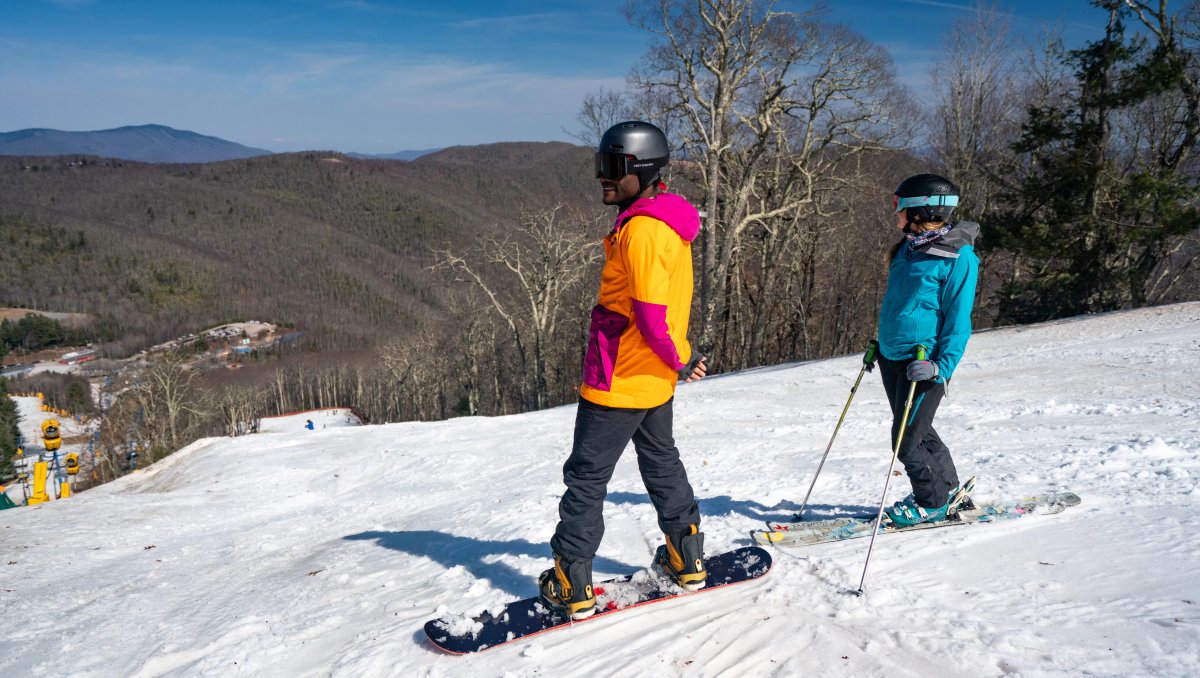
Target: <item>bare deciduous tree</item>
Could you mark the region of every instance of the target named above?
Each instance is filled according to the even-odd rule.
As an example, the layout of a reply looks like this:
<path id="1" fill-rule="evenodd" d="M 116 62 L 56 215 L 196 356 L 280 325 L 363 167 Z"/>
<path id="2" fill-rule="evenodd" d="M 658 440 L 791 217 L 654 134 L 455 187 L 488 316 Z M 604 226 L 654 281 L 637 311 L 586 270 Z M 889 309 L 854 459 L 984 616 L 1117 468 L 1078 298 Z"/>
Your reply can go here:
<path id="1" fill-rule="evenodd" d="M 195 438 L 206 424 L 211 411 L 208 394 L 197 387 L 200 373 L 188 366 L 188 356 L 176 353 L 156 354 L 135 374 L 123 383 L 114 385 L 114 390 L 102 399 L 112 403 L 105 410 L 101 433 L 101 443 L 106 452 L 105 457 L 115 475 L 118 462 L 131 452 L 139 451 L 143 454 L 139 463 L 149 463 L 170 454 Z"/>
<path id="2" fill-rule="evenodd" d="M 229 384 L 214 391 L 214 399 L 227 434 L 231 436 L 237 436 L 255 432 L 261 412 L 265 409 L 265 403 L 268 391 L 265 385 L 245 384 Z"/>
<path id="3" fill-rule="evenodd" d="M 206 412 L 202 400 L 205 395 L 194 387 L 200 372 L 188 366 L 188 357 L 178 353 L 165 353 L 154 357 L 148 368 L 132 383 L 129 393 L 138 403 L 142 419 L 141 428 L 150 434 L 145 439 L 166 446 L 159 449 L 159 454 L 172 452 L 179 447 L 198 425 Z"/>
<path id="4" fill-rule="evenodd" d="M 617 123 L 637 117 L 638 114 L 630 104 L 629 95 L 621 91 L 602 88 L 594 92 L 586 94 L 576 119 L 580 126 L 578 131 L 568 131 L 569 135 L 578 140 L 585 146 L 596 147 L 605 131 Z"/>
<path id="5" fill-rule="evenodd" d="M 531 375 L 532 381 L 525 390 L 527 407 L 541 409 L 549 405 L 546 358 L 547 348 L 556 333 L 566 292 L 577 286 L 592 273 L 593 264 L 598 258 L 598 245 L 579 224 L 597 225 L 598 218 L 587 218 L 559 206 L 523 213 L 518 227 L 506 238 L 489 240 L 473 261 L 447 250 L 437 252 L 442 259 L 440 266 L 455 271 L 459 281 L 471 283 L 486 297 L 491 308 L 508 327 L 516 347 L 521 374 Z M 501 283 L 485 273 L 485 268 L 506 271 L 507 283 Z"/>
<path id="6" fill-rule="evenodd" d="M 1025 103 L 1019 93 L 1020 85 L 1015 76 L 1008 21 L 996 5 L 989 2 L 980 2 L 973 13 L 955 20 L 947 30 L 944 50 L 940 49 L 932 70 L 932 80 L 934 91 L 931 126 L 931 148 L 947 173 L 959 186 L 967 201 L 959 212 L 966 217 L 982 215 L 990 209 L 996 186 L 994 174 L 1004 159 L 1012 154 L 1008 145 L 1019 133 L 1019 124 Z"/>
<path id="7" fill-rule="evenodd" d="M 883 149 L 898 125 L 905 101 L 903 90 L 895 83 L 888 54 L 847 28 L 822 22 L 817 14 L 776 11 L 776 3 L 747 0 L 662 0 L 652 5 L 631 2 L 626 11 L 631 21 L 656 36 L 656 42 L 629 81 L 633 87 L 658 95 L 682 123 L 679 133 L 687 158 L 695 161 L 706 218 L 700 241 L 700 344 L 711 344 L 719 335 L 736 253 L 749 230 L 771 222 L 794 225 L 796 212 L 815 212 L 819 207 L 818 193 L 840 188 L 839 171 L 863 153 Z"/>

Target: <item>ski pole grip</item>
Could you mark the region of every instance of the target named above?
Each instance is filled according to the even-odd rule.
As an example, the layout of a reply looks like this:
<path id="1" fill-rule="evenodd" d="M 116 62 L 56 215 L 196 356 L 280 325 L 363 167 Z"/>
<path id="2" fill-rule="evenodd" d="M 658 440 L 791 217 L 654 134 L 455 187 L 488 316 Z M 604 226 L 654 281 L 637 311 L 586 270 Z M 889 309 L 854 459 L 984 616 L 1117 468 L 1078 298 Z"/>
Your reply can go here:
<path id="1" fill-rule="evenodd" d="M 923 345 L 919 344 L 915 347 L 916 355 L 916 360 L 921 361 L 926 360 L 927 351 L 927 347 Z"/>
<path id="2" fill-rule="evenodd" d="M 868 348 L 864 355 L 863 360 L 864 365 L 870 366 L 874 364 L 876 360 L 879 346 L 877 340 L 871 339 Z"/>

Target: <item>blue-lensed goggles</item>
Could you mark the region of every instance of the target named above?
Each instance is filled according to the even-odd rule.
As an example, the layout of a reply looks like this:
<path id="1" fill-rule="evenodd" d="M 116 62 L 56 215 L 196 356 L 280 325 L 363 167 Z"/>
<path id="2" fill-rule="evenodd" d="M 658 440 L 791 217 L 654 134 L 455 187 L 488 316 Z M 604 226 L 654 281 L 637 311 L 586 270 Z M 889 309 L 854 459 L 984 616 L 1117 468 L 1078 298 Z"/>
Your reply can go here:
<path id="1" fill-rule="evenodd" d="M 904 209 L 910 207 L 919 207 L 923 206 L 930 207 L 943 206 L 954 207 L 958 206 L 959 198 L 955 195 L 915 196 L 902 198 L 894 195 L 895 212 L 899 212 Z"/>

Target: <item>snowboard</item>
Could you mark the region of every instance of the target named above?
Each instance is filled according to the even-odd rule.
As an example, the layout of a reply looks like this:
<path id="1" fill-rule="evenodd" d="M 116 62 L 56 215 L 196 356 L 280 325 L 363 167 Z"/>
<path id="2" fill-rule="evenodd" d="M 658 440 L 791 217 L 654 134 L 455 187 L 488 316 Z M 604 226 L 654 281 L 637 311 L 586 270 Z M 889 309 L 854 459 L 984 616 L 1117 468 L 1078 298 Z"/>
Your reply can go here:
<path id="1" fill-rule="evenodd" d="M 608 617 L 621 611 L 682 597 L 700 595 L 729 586 L 754 580 L 766 574 L 773 560 L 767 551 L 757 546 L 749 546 L 705 558 L 707 577 L 705 587 L 693 592 L 687 592 L 649 569 L 593 585 L 598 607 L 595 614 L 583 620 L 572 621 L 549 610 L 535 597 L 511 602 L 495 614 L 487 612 L 473 618 L 463 616 L 435 619 L 424 624 L 425 633 L 433 645 L 444 652 L 457 655 L 479 652 L 549 631 Z"/>
<path id="2" fill-rule="evenodd" d="M 878 533 L 885 534 L 942 528 L 1015 519 L 1031 514 L 1055 514 L 1080 504 L 1082 499 L 1072 492 L 1059 492 L 1040 496 L 1027 497 L 1017 501 L 982 504 L 970 509 L 960 509 L 951 519 L 902 527 L 883 525 Z M 810 545 L 871 536 L 875 525 L 876 515 L 809 521 L 783 522 L 767 522 L 767 530 L 751 530 L 751 537 L 756 543 L 788 547 Z"/>

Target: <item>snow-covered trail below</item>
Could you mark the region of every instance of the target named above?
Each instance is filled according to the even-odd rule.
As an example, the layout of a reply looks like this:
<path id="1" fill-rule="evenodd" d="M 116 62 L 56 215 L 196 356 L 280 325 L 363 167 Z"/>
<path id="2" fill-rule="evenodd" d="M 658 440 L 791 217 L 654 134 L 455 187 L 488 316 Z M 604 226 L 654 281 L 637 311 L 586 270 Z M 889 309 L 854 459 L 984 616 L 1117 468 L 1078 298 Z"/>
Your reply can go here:
<path id="1" fill-rule="evenodd" d="M 44 421 L 52 419 L 58 422 L 62 440 L 77 440 L 90 431 L 88 425 L 80 423 L 76 418 L 42 410 L 42 399 L 31 396 L 13 396 L 17 408 L 23 455 L 15 461 L 16 470 L 29 474 L 31 484 L 34 464 L 41 454 L 48 463 L 50 471 L 47 483 L 47 491 L 50 497 L 57 496 L 57 479 L 53 462 L 53 454 L 45 451 L 41 426 Z M 59 463 L 64 464 L 68 453 L 77 453 L 81 460 L 85 459 L 86 443 L 62 443 L 58 451 Z M 19 483 L 15 481 L 6 486 L 6 493 L 15 504 L 22 504 L 25 500 L 24 491 Z M 0 550 L 0 558 L 4 555 Z"/>
<path id="2" fill-rule="evenodd" d="M 515 416 L 277 433 L 201 440 L 150 468 L 66 501 L 0 512 L 0 676 L 388 676 L 538 675 L 1055 676 L 1200 676 L 1200 307 L 1192 303 L 977 333 L 935 422 L 963 477 L 977 475 L 976 500 L 999 500 L 1067 488 L 1083 496 L 1083 504 L 1058 515 L 881 537 L 876 544 L 864 598 L 846 596 L 861 574 L 867 540 L 774 551 L 775 567 L 761 582 L 635 610 L 473 656 L 447 657 L 425 643 L 421 625 L 436 615 L 476 612 L 534 592 L 534 577 L 547 565 L 575 406 Z M 748 543 L 747 531 L 797 509 L 861 364 L 857 355 L 713 377 L 678 389 L 675 434 L 699 499 L 710 553 Z M 877 375 L 867 375 L 810 502 L 816 514 L 876 509 L 889 456 L 887 403 Z M 645 567 L 661 537 L 630 452 L 617 468 L 606 506 L 607 533 L 595 565 L 597 579 Z M 909 492 L 905 477 L 893 481 L 890 502 Z"/>

